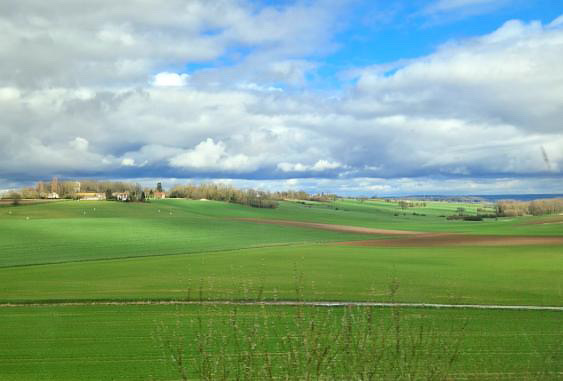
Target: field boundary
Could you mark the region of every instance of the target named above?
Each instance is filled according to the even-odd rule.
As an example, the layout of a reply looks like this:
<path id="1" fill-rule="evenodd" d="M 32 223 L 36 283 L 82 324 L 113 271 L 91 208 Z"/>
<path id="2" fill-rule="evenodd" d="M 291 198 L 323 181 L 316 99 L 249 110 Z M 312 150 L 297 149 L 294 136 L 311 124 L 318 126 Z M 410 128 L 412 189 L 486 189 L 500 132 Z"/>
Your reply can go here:
<path id="1" fill-rule="evenodd" d="M 40 266 L 46 266 L 67 264 L 76 263 L 99 262 L 109 261 L 132 260 L 146 258 L 151 258 L 175 256 L 183 256 L 205 254 L 218 254 L 246 250 L 267 248 L 318 245 L 323 245 L 335 243 L 339 241 L 305 241 L 303 242 L 286 242 L 261 245 L 254 245 L 237 248 L 231 248 L 189 252 L 182 252 L 158 254 L 140 255 L 135 255 L 119 257 L 109 257 L 85 259 L 76 259 L 61 261 L 48 262 L 7 265 L 0 265 L 0 270 L 5 269 Z"/>
<path id="2" fill-rule="evenodd" d="M 414 308 L 427 308 L 444 309 L 448 308 L 465 309 L 506 310 L 558 311 L 563 313 L 563 306 L 545 306 L 523 305 L 504 305 L 456 304 L 420 303 L 382 302 L 329 301 L 254 301 L 250 300 L 246 301 L 208 300 L 199 301 L 189 300 L 148 300 L 144 301 L 140 300 L 131 300 L 129 301 L 101 301 L 33 302 L 27 303 L 23 302 L 5 303 L 0 303 L 0 308 L 37 307 L 62 307 L 85 306 L 124 306 L 147 305 L 191 305 L 214 306 L 264 306 L 315 307 L 391 307 Z"/>

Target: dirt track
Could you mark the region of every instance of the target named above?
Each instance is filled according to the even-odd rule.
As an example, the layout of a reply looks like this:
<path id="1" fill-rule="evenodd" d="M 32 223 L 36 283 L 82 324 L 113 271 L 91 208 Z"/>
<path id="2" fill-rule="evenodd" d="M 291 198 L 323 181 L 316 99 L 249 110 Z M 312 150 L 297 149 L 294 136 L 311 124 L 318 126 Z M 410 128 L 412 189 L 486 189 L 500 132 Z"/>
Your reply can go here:
<path id="1" fill-rule="evenodd" d="M 201 305 L 214 306 L 223 305 L 227 306 L 232 305 L 255 306 L 294 306 L 317 307 L 398 307 L 421 308 L 450 308 L 473 309 L 516 310 L 534 310 L 557 311 L 563 311 L 563 307 L 559 306 L 508 305 L 453 304 L 423 303 L 364 302 L 350 301 L 237 301 L 214 300 L 206 301 L 187 301 L 154 300 L 150 301 L 97 301 L 83 302 L 79 301 L 31 303 L 6 303 L 0 304 L 0 308 L 35 307 L 65 307 L 88 306 L 119 306 L 142 305 Z"/>
<path id="2" fill-rule="evenodd" d="M 530 245 L 563 245 L 563 237 L 559 236 L 511 236 L 489 235 L 472 235 L 448 233 L 432 233 L 413 231 L 382 229 L 377 229 L 353 226 L 304 222 L 300 221 L 263 219 L 253 218 L 240 218 L 236 220 L 250 222 L 309 228 L 349 233 L 368 234 L 391 236 L 402 236 L 400 238 L 339 242 L 334 245 L 353 246 L 403 247 L 429 247 L 452 246 L 507 246 Z"/>
<path id="3" fill-rule="evenodd" d="M 422 234 L 422 232 L 414 231 L 383 229 L 377 229 L 353 226 L 316 223 L 304 222 L 300 221 L 267 219 L 251 218 L 239 218 L 236 220 L 267 224 L 273 224 L 277 225 L 319 229 L 340 232 L 364 234 L 393 235 L 413 235 Z"/>
<path id="4" fill-rule="evenodd" d="M 429 247 L 452 246 L 509 246 L 532 245 L 563 245 L 563 237 L 527 236 L 496 236 L 474 235 L 450 234 L 445 233 L 443 234 L 423 234 L 407 238 L 342 242 L 337 243 L 334 245 L 353 246 L 397 247 Z"/>

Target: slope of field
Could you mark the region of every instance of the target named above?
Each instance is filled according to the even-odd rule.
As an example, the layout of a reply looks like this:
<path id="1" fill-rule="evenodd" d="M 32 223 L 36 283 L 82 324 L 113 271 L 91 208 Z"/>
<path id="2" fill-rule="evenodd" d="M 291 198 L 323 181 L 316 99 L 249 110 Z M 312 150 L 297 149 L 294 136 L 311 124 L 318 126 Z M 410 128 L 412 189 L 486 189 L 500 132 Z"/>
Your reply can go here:
<path id="1" fill-rule="evenodd" d="M 0 208 L 0 267 L 100 259 L 165 255 L 215 251 L 239 248 L 310 242 L 323 242 L 374 238 L 370 236 L 352 235 L 315 229 L 300 229 L 271 225 L 251 225 L 227 219 L 204 215 L 176 205 L 182 206 L 182 202 L 166 203 L 132 204 L 113 202 L 83 202 L 70 201 L 51 204 L 42 204 Z M 228 209 L 230 205 L 220 203 L 220 207 Z"/>
<path id="2" fill-rule="evenodd" d="M 458 208 L 464 208 L 464 214 L 475 215 L 478 208 L 484 208 L 484 213 L 493 213 L 492 209 L 480 204 L 465 204 L 442 202 L 426 202 L 426 206 L 403 209 L 396 202 L 373 201 L 340 200 L 326 203 L 289 201 L 281 202 L 278 209 L 266 209 L 250 208 L 240 205 L 209 201 L 191 201 L 170 199 L 159 201 L 164 205 L 181 209 L 193 214 L 211 217 L 272 219 L 355 226 L 378 229 L 408 230 L 426 232 L 452 232 L 472 234 L 529 235 L 563 235 L 562 225 L 534 224 L 535 221 L 543 221 L 544 217 L 529 217 L 488 219 L 478 222 L 447 220 L 445 216 L 456 215 Z"/>

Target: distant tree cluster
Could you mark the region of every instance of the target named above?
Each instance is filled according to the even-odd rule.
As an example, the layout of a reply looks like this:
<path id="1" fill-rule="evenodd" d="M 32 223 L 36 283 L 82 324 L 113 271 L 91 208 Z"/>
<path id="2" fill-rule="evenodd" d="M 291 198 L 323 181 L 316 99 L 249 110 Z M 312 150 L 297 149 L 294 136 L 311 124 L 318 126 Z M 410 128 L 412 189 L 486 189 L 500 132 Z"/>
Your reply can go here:
<path id="1" fill-rule="evenodd" d="M 500 201 L 496 203 L 496 209 L 497 215 L 510 217 L 512 216 L 535 215 L 533 216 L 562 213 L 563 211 L 563 198 L 554 198 L 552 199 L 535 200 L 530 202 L 524 201 Z"/>
<path id="2" fill-rule="evenodd" d="M 276 192 L 272 193 L 272 197 L 277 200 L 302 200 L 307 201 L 326 202 L 335 201 L 338 197 L 337 195 L 333 194 L 322 193 L 318 194 L 310 194 L 304 191 L 284 191 L 280 192 Z"/>
<path id="3" fill-rule="evenodd" d="M 174 198 L 202 199 L 228 202 L 263 208 L 276 208 L 278 205 L 271 193 L 249 189 L 241 190 L 225 184 L 220 184 L 207 183 L 196 185 L 178 185 L 171 189 L 169 193 L 169 197 Z"/>
<path id="4" fill-rule="evenodd" d="M 400 208 L 402 209 L 406 209 L 410 207 L 424 207 L 426 206 L 426 202 L 419 202 L 407 200 L 400 200 L 398 203 Z"/>
<path id="5" fill-rule="evenodd" d="M 3 198 L 14 199 L 17 194 L 18 199 L 44 199 L 49 198 L 49 194 L 56 193 L 59 198 L 70 199 L 74 199 L 78 198 L 77 193 L 82 192 L 101 193 L 105 193 L 107 199 L 111 201 L 113 192 L 128 192 L 130 201 L 143 201 L 148 192 L 155 192 L 151 189 L 143 189 L 140 184 L 134 183 L 114 181 L 81 180 L 79 181 L 60 181 L 54 176 L 47 185 L 42 181 L 38 181 L 35 187 L 28 187 L 12 192 Z"/>
<path id="6" fill-rule="evenodd" d="M 328 202 L 336 200 L 337 196 L 333 194 L 329 194 L 321 193 L 312 195 L 303 191 L 292 191 L 270 192 L 262 191 L 251 189 L 238 189 L 230 185 L 225 184 L 206 183 L 202 184 L 198 184 L 178 185 L 171 189 L 168 197 L 175 198 L 203 199 L 229 202 L 263 208 L 276 208 L 278 205 L 278 201 L 287 200 L 298 200 L 307 201 Z"/>

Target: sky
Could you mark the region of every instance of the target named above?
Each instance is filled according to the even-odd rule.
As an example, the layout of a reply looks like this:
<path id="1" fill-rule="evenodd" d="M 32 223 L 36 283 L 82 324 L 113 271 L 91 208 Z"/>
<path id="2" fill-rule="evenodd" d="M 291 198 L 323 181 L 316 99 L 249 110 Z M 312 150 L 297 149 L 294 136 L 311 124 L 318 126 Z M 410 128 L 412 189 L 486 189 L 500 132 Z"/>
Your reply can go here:
<path id="1" fill-rule="evenodd" d="M 19 0 L 0 4 L 0 190 L 12 189 L 56 176 L 60 179 L 107 179 L 135 181 L 148 186 L 161 181 L 166 188 L 190 182 L 219 182 L 267 190 L 300 190 L 355 195 L 563 193 L 563 0 L 212 0 L 153 0 L 131 1 Z"/>

